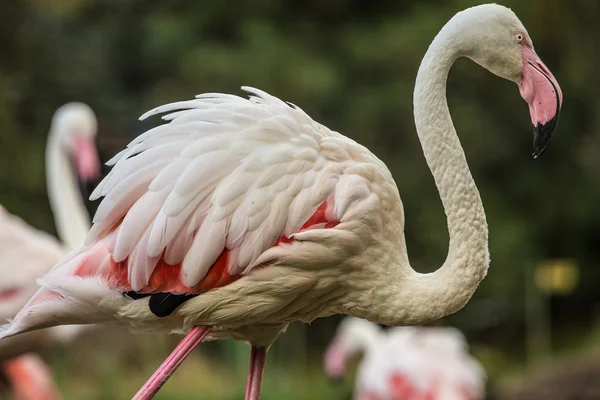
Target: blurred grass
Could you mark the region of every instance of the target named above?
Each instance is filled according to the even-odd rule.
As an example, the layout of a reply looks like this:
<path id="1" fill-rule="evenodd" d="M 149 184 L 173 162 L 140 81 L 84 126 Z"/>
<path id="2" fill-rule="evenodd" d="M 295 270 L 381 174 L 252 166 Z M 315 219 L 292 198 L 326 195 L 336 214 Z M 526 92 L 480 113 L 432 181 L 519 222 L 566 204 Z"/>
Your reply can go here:
<path id="1" fill-rule="evenodd" d="M 177 336 L 150 334 L 133 335 L 120 329 L 102 329 L 75 343 L 68 349 L 56 349 L 48 358 L 65 399 L 74 400 L 97 400 L 128 399 L 139 389 L 181 338 Z M 230 341 L 203 343 L 177 371 L 156 396 L 156 400 L 188 400 L 201 398 L 208 400 L 243 399 L 246 382 L 246 374 L 250 351 L 247 345 Z M 335 384 L 327 380 L 322 371 L 320 358 L 315 358 L 306 363 L 278 357 L 278 351 L 275 345 L 268 358 L 263 383 L 262 400 L 283 399 L 298 400 L 321 399 L 350 399 L 352 378 Z M 234 356 L 240 360 L 236 363 L 233 359 L 224 359 L 217 354 L 233 354 L 224 350 L 224 347 L 234 348 Z"/>
<path id="2" fill-rule="evenodd" d="M 180 339 L 180 336 L 151 334 L 134 335 L 124 330 L 112 328 L 102 328 L 87 335 L 67 348 L 57 348 L 47 357 L 66 400 L 99 400 L 128 399 L 138 390 Z M 203 343 L 184 363 L 164 386 L 155 398 L 159 400 L 189 400 L 201 398 L 205 400 L 230 400 L 243 398 L 245 387 L 250 348 L 246 344 L 230 341 Z M 322 370 L 322 355 L 314 352 L 302 357 L 284 357 L 287 333 L 270 351 L 263 381 L 263 400 L 285 399 L 294 400 L 324 399 L 339 400 L 351 398 L 356 364 L 350 366 L 346 378 L 340 382 L 333 382 L 327 379 Z M 555 350 L 552 363 L 527 365 L 523 357 L 515 357 L 513 352 L 502 351 L 490 346 L 474 346 L 471 351 L 483 364 L 493 386 L 503 392 L 520 387 L 566 362 L 596 354 L 600 346 L 600 323 L 583 338 L 574 336 L 571 341 L 562 343 L 560 349 Z"/>
<path id="3" fill-rule="evenodd" d="M 111 400 L 131 398 L 179 341 L 182 337 L 173 335 L 145 334 L 134 335 L 121 328 L 101 328 L 88 334 L 67 347 L 57 347 L 45 356 L 52 368 L 64 399 L 69 400 Z M 229 341 L 203 343 L 184 363 L 164 386 L 154 399 L 161 400 L 229 400 L 244 398 L 247 366 L 250 349 L 246 344 Z M 290 337 L 286 333 L 270 351 L 263 381 L 263 400 L 285 399 L 294 400 L 324 399 L 339 400 L 351 400 L 356 361 L 349 366 L 347 375 L 343 381 L 333 382 L 327 379 L 322 370 L 322 354 L 310 351 L 302 357 L 287 357 L 288 350 L 284 348 L 294 336 L 293 328 Z M 600 348 L 600 322 L 583 337 L 572 334 L 571 340 L 563 340 L 552 356 L 552 362 L 527 365 L 523 357 L 514 356 L 517 352 L 502 351 L 492 346 L 473 346 L 472 352 L 484 365 L 494 392 L 503 393 L 502 399 L 511 398 L 507 393 L 530 384 L 547 373 L 560 374 L 560 366 L 565 364 L 565 374 L 573 363 L 598 356 Z"/>

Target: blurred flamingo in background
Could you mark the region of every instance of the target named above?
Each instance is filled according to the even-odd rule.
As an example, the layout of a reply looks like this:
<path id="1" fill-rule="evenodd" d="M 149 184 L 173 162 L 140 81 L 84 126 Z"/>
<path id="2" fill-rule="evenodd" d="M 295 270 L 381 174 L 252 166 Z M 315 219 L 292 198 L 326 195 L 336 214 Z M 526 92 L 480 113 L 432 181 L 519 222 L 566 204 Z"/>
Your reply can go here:
<path id="1" fill-rule="evenodd" d="M 27 353 L 2 365 L 2 372 L 9 383 L 11 391 L 15 400 L 55 400 L 61 397 L 53 381 L 51 372 L 40 356 L 34 353 Z"/>
<path id="2" fill-rule="evenodd" d="M 84 103 L 72 102 L 61 106 L 54 114 L 46 148 L 46 177 L 50 202 L 59 238 L 64 249 L 69 252 L 81 246 L 85 239 L 91 227 L 91 220 L 77 183 L 78 179 L 82 181 L 94 181 L 100 177 L 100 165 L 95 144 L 95 139 L 97 131 L 97 119 L 92 109 Z"/>
<path id="3" fill-rule="evenodd" d="M 402 203 L 390 171 L 374 154 L 354 141 L 315 122 L 299 108 L 259 90 L 245 87 L 250 99 L 227 94 L 203 94 L 196 99 L 163 106 L 145 114 L 142 119 L 163 112 L 168 123 L 146 131 L 108 163 L 114 167 L 92 194 L 92 199 L 102 198 L 85 245 L 66 257 L 41 280 L 43 287 L 0 334 L 0 338 L 55 324 L 117 321 L 136 329 L 188 333 L 177 348 L 134 398 L 150 399 L 196 345 L 204 339 L 234 338 L 252 344 L 246 399 L 258 399 L 267 350 L 292 321 L 306 321 L 338 312 L 396 326 L 435 320 L 463 308 L 487 272 L 489 262 L 487 225 L 482 203 L 451 120 L 446 101 L 446 78 L 455 59 L 466 55 L 495 74 L 516 82 L 529 106 L 534 128 L 534 157 L 544 152 L 555 126 L 563 97 L 556 81 L 537 56 L 525 28 L 511 10 L 497 5 L 483 5 L 460 12 L 445 25 L 428 49 L 418 73 L 414 93 L 415 119 L 424 154 L 435 180 L 448 220 L 450 241 L 448 256 L 443 266 L 431 274 L 420 274 L 411 268 L 406 251 Z"/>
<path id="4" fill-rule="evenodd" d="M 79 103 L 69 103 L 56 110 L 47 144 L 46 168 L 49 196 L 61 243 L 52 236 L 28 225 L 20 218 L 9 213 L 0 205 L 0 297 L 0 322 L 13 318 L 39 288 L 35 280 L 48 272 L 65 254 L 81 245 L 91 225 L 90 220 L 78 187 L 77 178 L 84 180 L 98 179 L 100 166 L 94 142 L 96 131 L 96 119 L 93 112 L 87 105 Z M 28 334 L 0 342 L 0 371 L 4 373 L 17 399 L 22 400 L 40 400 L 57 398 L 58 394 L 48 369 L 39 356 L 27 352 L 36 351 L 51 343 L 68 341 L 78 333 L 80 328 L 73 326 L 63 326 Z M 71 157 L 75 159 L 75 169 L 71 163 Z"/>
<path id="5" fill-rule="evenodd" d="M 325 372 L 331 378 L 342 378 L 351 356 L 361 353 L 363 357 L 360 363 L 357 374 L 354 399 L 359 400 L 478 400 L 484 398 L 485 382 L 486 377 L 483 368 L 468 352 L 466 340 L 459 330 L 452 328 L 401 327 L 384 331 L 377 325 L 367 321 L 355 318 L 346 318 L 340 325 L 336 335 L 326 350 L 325 361 Z"/>
<path id="6" fill-rule="evenodd" d="M 436 389 L 433 399 L 442 400 L 469 400 L 484 399 L 485 393 L 486 373 L 481 364 L 469 354 L 468 344 L 465 337 L 458 329 L 449 327 L 432 327 L 430 328 L 420 328 L 413 337 L 416 347 L 422 349 L 426 359 L 431 360 L 426 367 L 431 373 L 433 385 Z M 395 328 L 388 332 L 392 341 L 395 334 L 394 330 L 404 328 Z"/>

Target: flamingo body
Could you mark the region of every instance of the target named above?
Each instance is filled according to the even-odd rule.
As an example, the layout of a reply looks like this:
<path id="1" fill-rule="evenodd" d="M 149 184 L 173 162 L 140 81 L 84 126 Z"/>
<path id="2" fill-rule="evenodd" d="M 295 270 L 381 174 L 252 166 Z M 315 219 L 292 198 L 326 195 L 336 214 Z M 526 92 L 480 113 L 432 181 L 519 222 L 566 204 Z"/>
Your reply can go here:
<path id="1" fill-rule="evenodd" d="M 190 329 L 201 321 L 191 315 L 202 316 L 202 324 L 215 326 L 211 336 L 224 334 L 260 343 L 247 328 L 255 324 L 276 326 L 277 334 L 287 323 L 299 318 L 307 320 L 333 312 L 323 304 L 311 316 L 301 304 L 294 307 L 294 301 L 306 302 L 305 298 L 293 299 L 294 293 L 307 290 L 330 277 L 333 281 L 340 264 L 374 241 L 369 237 L 382 223 L 381 197 L 391 202 L 383 207 L 393 210 L 395 186 L 383 164 L 362 146 L 316 123 L 300 110 L 260 91 L 254 90 L 250 100 L 228 95 L 207 95 L 177 106 L 187 110 L 166 117 L 171 123 L 147 132 L 113 160 L 114 168 L 92 196 L 104 195 L 85 246 L 64 259 L 43 281 L 53 287 L 39 293 L 27 307 L 48 308 L 74 323 L 84 314 L 88 321 L 106 319 L 107 312 L 137 328 Z M 178 134 L 181 123 L 211 129 Z M 332 296 L 339 288 L 329 286 L 312 295 Z M 287 311 L 280 300 L 287 295 L 291 301 Z M 240 300 L 240 292 L 249 291 L 248 301 Z M 297 262 L 312 268 L 289 268 Z M 228 297 L 237 304 L 229 309 L 226 305 Z M 327 242 L 335 242 L 336 252 L 326 246 Z M 232 132 L 245 132 L 232 140 Z M 208 160 L 221 160 L 216 164 L 203 164 Z M 86 291 L 75 288 L 83 281 Z M 155 112 L 167 111 L 173 107 L 162 107 Z M 198 163 L 211 167 L 198 170 Z M 98 309 L 99 300 L 106 308 Z M 220 124 L 209 122 L 216 117 Z M 149 164 L 139 170 L 133 167 Z"/>
<path id="2" fill-rule="evenodd" d="M 453 328 L 402 327 L 383 331 L 377 326 L 367 321 L 347 317 L 340 326 L 336 335 L 327 350 L 325 358 L 325 372 L 332 377 L 340 377 L 344 372 L 348 360 L 354 353 L 362 353 L 363 357 L 358 368 L 356 380 L 355 400 L 478 400 L 483 398 L 486 375 L 478 361 L 469 355 L 466 341 L 461 332 Z"/>
<path id="3" fill-rule="evenodd" d="M 2 277 L 0 281 L 0 320 L 12 319 L 39 288 L 35 281 L 60 260 L 64 252 L 59 242 L 52 236 L 29 226 L 21 219 L 9 213 L 0 205 L 0 242 L 2 246 L 0 253 L 0 273 Z M 58 400 L 60 396 L 54 384 L 51 373 L 41 358 L 33 353 L 40 350 L 54 342 L 61 340 L 63 327 L 57 327 L 28 333 L 24 335 L 0 341 L 0 374 L 4 375 L 16 400 Z"/>
<path id="4" fill-rule="evenodd" d="M 53 236 L 31 227 L 20 218 L 9 213 L 5 208 L 0 205 L 0 243 L 2 247 L 0 254 L 0 274 L 2 278 L 0 282 L 0 300 L 2 304 L 0 308 L 0 320 L 5 320 L 14 317 L 39 288 L 35 283 L 35 279 L 49 271 L 61 258 L 63 254 L 60 244 Z"/>
<path id="5" fill-rule="evenodd" d="M 51 235 L 33 228 L 27 224 L 20 218 L 9 213 L 4 207 L 0 206 L 0 241 L 2 248 L 0 252 L 0 274 L 2 278 L 0 282 L 0 320 L 5 321 L 15 316 L 40 287 L 34 281 L 47 272 L 60 260 L 64 253 L 59 242 Z M 49 342 L 47 336 L 49 331 L 39 333 L 33 332 L 21 338 L 16 337 L 9 340 L 0 342 L 0 360 L 6 360 L 32 350 L 39 349 Z"/>

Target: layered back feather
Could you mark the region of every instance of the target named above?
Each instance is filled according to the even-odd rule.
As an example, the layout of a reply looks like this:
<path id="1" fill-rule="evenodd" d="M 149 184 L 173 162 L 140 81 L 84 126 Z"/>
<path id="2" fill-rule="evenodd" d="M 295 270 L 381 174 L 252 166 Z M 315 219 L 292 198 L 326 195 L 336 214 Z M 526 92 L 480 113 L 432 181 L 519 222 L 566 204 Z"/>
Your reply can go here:
<path id="1" fill-rule="evenodd" d="M 162 106 L 142 115 L 142 119 L 161 113 L 169 113 L 162 118 L 170 123 L 153 128 L 139 136 L 109 162 L 114 167 L 92 194 L 92 200 L 105 196 L 93 220 L 94 224 L 86 241 L 89 245 L 112 233 L 117 236 L 111 241 L 113 259 L 117 263 L 128 259 L 128 279 L 134 292 L 146 286 L 160 258 L 170 265 L 181 264 L 181 279 L 184 286 L 192 287 L 203 279 L 210 268 L 224 251 L 228 251 L 227 270 L 230 275 L 241 274 L 272 258 L 266 251 L 279 241 L 291 239 L 320 208 L 321 215 L 309 228 L 325 228 L 326 223 L 352 217 L 350 208 L 355 203 L 371 196 L 369 180 L 353 174 L 344 175 L 344 171 L 357 163 L 356 155 L 349 153 L 361 146 L 315 122 L 299 108 L 255 89 L 245 88 L 252 95 L 249 99 L 223 94 L 203 94 L 192 100 Z"/>
<path id="2" fill-rule="evenodd" d="M 118 320 L 133 314 L 129 322 L 136 327 L 161 325 L 162 317 L 187 310 L 177 302 L 161 311 L 146 302 L 135 300 L 148 295 L 159 302 L 164 296 L 183 300 L 231 284 L 257 267 L 272 263 L 302 266 L 316 272 L 323 271 L 335 281 L 341 264 L 361 255 L 375 239 L 383 224 L 382 201 L 392 202 L 397 192 L 386 166 L 363 146 L 317 123 L 297 107 L 256 89 L 244 88 L 251 94 L 249 98 L 223 94 L 202 94 L 193 100 L 165 105 L 142 115 L 142 119 L 162 112 L 167 123 L 151 129 L 138 137 L 107 163 L 113 168 L 92 194 L 91 200 L 102 198 L 84 245 L 63 259 L 40 281 L 44 288 L 35 295 L 10 325 L 0 330 L 0 337 L 59 323 L 94 323 L 107 320 L 113 312 Z M 239 308 L 228 314 L 220 313 L 218 321 L 235 325 L 239 322 Z M 309 316 L 322 312 L 324 305 L 319 305 Z M 281 313 L 283 305 L 268 312 Z M 296 283 L 290 268 L 290 285 Z"/>

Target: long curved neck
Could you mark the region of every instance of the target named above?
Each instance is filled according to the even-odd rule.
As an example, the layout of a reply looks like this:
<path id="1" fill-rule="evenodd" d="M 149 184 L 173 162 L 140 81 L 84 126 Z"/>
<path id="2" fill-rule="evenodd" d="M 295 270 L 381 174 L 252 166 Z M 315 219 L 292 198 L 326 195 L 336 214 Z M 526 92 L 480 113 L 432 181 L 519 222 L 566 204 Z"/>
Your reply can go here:
<path id="1" fill-rule="evenodd" d="M 416 274 L 414 280 L 413 295 L 429 305 L 429 312 L 433 312 L 432 318 L 437 318 L 459 310 L 469 300 L 481 280 L 485 277 L 489 265 L 488 230 L 485 214 L 480 196 L 467 164 L 466 158 L 452 121 L 446 99 L 446 83 L 449 71 L 454 62 L 459 55 L 452 30 L 447 25 L 434 40 L 427 51 L 418 72 L 414 92 L 414 112 L 416 127 L 427 163 L 433 175 L 446 214 L 449 233 L 449 250 L 446 260 L 440 269 L 430 274 Z M 437 306 L 439 310 L 433 310 Z"/>
<path id="2" fill-rule="evenodd" d="M 76 177 L 67 154 L 62 150 L 58 133 L 53 128 L 49 135 L 46 151 L 46 178 L 50 203 L 59 237 L 67 251 L 73 250 L 82 244 L 91 226 L 90 219 L 78 187 Z"/>
<path id="3" fill-rule="evenodd" d="M 487 222 L 479 193 L 469 170 L 463 150 L 453 125 L 446 99 L 446 83 L 449 71 L 455 60 L 460 56 L 452 30 L 446 26 L 432 42 L 419 68 L 414 91 L 414 114 L 417 131 L 427 163 L 433 175 L 446 214 L 449 233 L 449 251 L 444 263 L 436 272 L 425 274 L 418 273 L 410 267 L 405 251 L 405 244 L 398 245 L 397 268 L 393 268 L 395 276 L 389 276 L 387 285 L 394 285 L 388 307 L 379 310 L 377 318 L 380 323 L 392 325 L 417 324 L 440 318 L 457 311 L 465 305 L 487 272 L 489 261 Z"/>
<path id="4" fill-rule="evenodd" d="M 382 332 L 378 326 L 374 326 L 374 329 L 361 330 L 354 333 L 356 341 L 360 344 L 355 350 L 358 352 L 369 352 L 377 348 L 378 344 L 381 340 L 382 336 Z"/>

